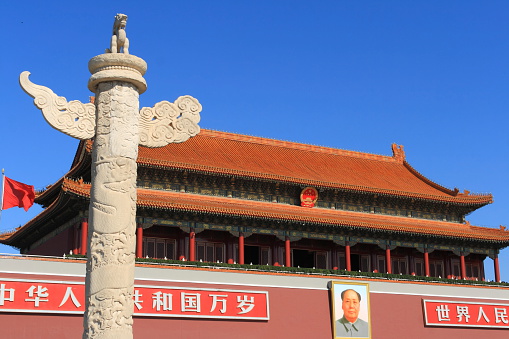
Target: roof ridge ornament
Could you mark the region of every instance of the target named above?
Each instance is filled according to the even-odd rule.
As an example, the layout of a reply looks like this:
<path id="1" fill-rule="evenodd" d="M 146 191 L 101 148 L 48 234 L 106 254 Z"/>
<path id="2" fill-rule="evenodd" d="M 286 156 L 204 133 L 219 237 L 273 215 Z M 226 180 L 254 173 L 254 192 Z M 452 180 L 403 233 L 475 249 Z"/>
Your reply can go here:
<path id="1" fill-rule="evenodd" d="M 394 143 L 390 146 L 392 146 L 393 158 L 399 162 L 402 163 L 404 162 L 406 158 L 403 145 L 398 145 L 395 143 Z"/>
<path id="2" fill-rule="evenodd" d="M 460 196 L 468 196 L 470 195 L 470 191 L 465 189 L 463 192 L 459 192 L 459 189 L 457 195 Z"/>

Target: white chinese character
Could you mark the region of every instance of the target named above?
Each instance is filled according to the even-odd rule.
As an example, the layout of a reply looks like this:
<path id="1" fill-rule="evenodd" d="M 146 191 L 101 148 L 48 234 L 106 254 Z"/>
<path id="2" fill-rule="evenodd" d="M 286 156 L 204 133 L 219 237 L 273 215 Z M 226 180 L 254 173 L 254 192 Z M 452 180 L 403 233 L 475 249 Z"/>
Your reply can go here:
<path id="1" fill-rule="evenodd" d="M 479 310 L 479 314 L 477 320 L 478 323 L 482 315 L 484 319 L 484 320 L 489 323 L 490 321 L 484 311 L 482 307 L 480 307 Z"/>
<path id="2" fill-rule="evenodd" d="M 7 289 L 5 288 L 5 284 L 0 284 L 0 306 L 4 306 L 4 302 L 7 301 L 13 302 L 14 301 L 14 297 L 15 289 L 13 288 Z M 9 295 L 7 298 L 6 293 L 9 293 Z"/>
<path id="3" fill-rule="evenodd" d="M 182 292 L 181 295 L 181 306 L 182 312 L 201 312 L 200 298 L 200 294 L 198 293 L 186 293 Z"/>
<path id="4" fill-rule="evenodd" d="M 67 287 L 66 293 L 65 294 L 59 306 L 57 307 L 60 307 L 66 303 L 69 298 L 71 298 L 72 301 L 76 308 L 79 308 L 81 305 L 75 296 L 72 290 L 72 287 Z"/>
<path id="5" fill-rule="evenodd" d="M 33 299 L 25 299 L 25 301 L 34 301 L 34 305 L 35 307 L 39 307 L 39 303 L 42 302 L 48 302 L 48 299 L 41 299 L 49 296 L 49 293 L 45 293 L 47 292 L 47 288 L 39 285 L 37 287 L 33 285 L 26 291 L 29 295 L 29 297 L 33 298 L 35 293 L 36 297 Z M 37 291 L 34 290 L 37 288 Z"/>
<path id="6" fill-rule="evenodd" d="M 450 321 L 449 314 L 449 310 L 448 305 L 440 305 L 436 308 L 438 319 L 438 321 Z"/>
<path id="7" fill-rule="evenodd" d="M 226 311 L 226 304 L 227 300 L 225 299 L 224 298 L 226 298 L 229 296 L 227 295 L 220 295 L 210 294 L 209 297 L 210 295 L 213 299 L 212 300 L 212 307 L 210 311 L 211 312 L 213 312 L 216 308 L 218 302 L 222 303 L 222 305 L 219 311 L 221 312 L 219 313 L 225 313 Z M 224 299 L 221 299 L 219 298 L 223 298 Z"/>
<path id="8" fill-rule="evenodd" d="M 134 301 L 133 299 L 134 304 L 138 310 L 141 310 L 142 308 L 141 304 L 144 301 L 140 300 L 141 294 L 139 294 L 139 290 L 135 290 L 134 293 L 133 298 L 134 296 Z"/>
<path id="9" fill-rule="evenodd" d="M 462 322 L 463 321 L 463 317 L 465 318 L 465 322 L 469 323 L 468 322 L 470 317 L 469 313 L 469 309 L 468 306 L 457 306 L 457 314 L 458 322 Z"/>
<path id="10" fill-rule="evenodd" d="M 162 311 L 172 311 L 172 294 L 168 293 L 162 293 L 161 291 L 154 293 L 153 294 L 153 302 L 152 306 L 153 310 L 154 308 L 158 311 L 160 311 L 162 306 Z"/>
<path id="11" fill-rule="evenodd" d="M 495 311 L 496 323 L 504 322 L 502 323 L 507 324 L 509 323 L 509 321 L 507 318 L 507 310 L 504 308 L 495 308 Z"/>
<path id="12" fill-rule="evenodd" d="M 249 297 L 245 295 L 242 299 L 241 296 L 237 296 L 237 302 L 239 303 L 237 307 L 238 309 L 239 307 L 242 311 L 237 314 L 244 314 L 250 312 L 254 307 L 255 306 L 254 301 L 254 297 Z"/>

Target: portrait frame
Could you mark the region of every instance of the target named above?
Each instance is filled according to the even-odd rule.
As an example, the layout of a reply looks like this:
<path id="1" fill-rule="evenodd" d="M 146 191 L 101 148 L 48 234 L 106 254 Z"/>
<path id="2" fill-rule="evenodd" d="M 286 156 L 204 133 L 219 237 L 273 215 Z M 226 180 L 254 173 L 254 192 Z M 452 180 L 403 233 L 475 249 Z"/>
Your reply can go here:
<path id="1" fill-rule="evenodd" d="M 360 308 L 358 314 L 358 319 L 361 319 L 360 322 L 364 321 L 359 327 L 365 329 L 367 322 L 367 335 L 361 334 L 361 336 L 352 336 L 355 338 L 372 339 L 371 322 L 369 283 L 362 283 L 331 281 L 330 289 L 332 313 L 332 322 L 333 338 L 335 339 L 352 338 L 351 336 L 346 336 L 337 332 L 343 329 L 337 327 L 341 326 L 341 321 L 344 321 L 344 311 L 343 311 L 341 295 L 343 291 L 351 290 L 355 291 L 360 297 Z"/>

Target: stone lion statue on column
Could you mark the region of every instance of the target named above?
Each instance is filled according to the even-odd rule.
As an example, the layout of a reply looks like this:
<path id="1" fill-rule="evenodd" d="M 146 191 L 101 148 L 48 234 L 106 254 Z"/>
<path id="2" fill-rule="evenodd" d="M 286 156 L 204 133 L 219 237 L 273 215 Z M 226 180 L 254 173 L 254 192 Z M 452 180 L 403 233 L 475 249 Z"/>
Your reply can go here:
<path id="1" fill-rule="evenodd" d="M 126 33 L 125 29 L 127 20 L 127 15 L 123 14 L 116 14 L 113 29 L 113 34 L 111 38 L 110 49 L 106 49 L 106 53 L 120 53 L 129 54 L 129 41 L 127 37 L 126 38 Z"/>

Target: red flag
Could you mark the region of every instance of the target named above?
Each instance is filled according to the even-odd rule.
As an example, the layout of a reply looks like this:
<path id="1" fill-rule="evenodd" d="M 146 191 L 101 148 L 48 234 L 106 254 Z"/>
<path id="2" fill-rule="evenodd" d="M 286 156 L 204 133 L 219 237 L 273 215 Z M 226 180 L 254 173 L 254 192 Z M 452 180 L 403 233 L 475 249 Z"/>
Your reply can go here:
<path id="1" fill-rule="evenodd" d="M 4 175 L 3 190 L 3 199 L 2 210 L 17 206 L 17 207 L 24 208 L 26 212 L 33 204 L 35 197 L 35 193 L 34 186 L 24 184 L 8 178 Z"/>

